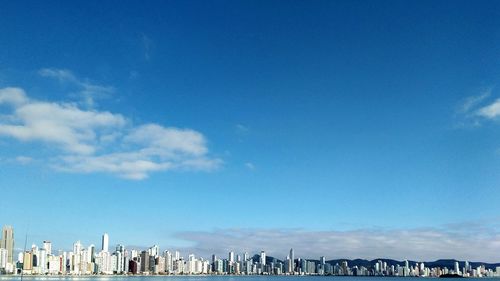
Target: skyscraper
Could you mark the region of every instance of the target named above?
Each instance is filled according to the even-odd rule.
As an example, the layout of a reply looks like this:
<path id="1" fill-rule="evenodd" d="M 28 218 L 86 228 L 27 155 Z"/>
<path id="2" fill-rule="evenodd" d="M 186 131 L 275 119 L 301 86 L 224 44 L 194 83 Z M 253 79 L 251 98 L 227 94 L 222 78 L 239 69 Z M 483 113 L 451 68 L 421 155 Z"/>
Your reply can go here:
<path id="1" fill-rule="evenodd" d="M 260 258 L 260 262 L 262 265 L 266 265 L 266 255 L 265 251 L 261 251 Z"/>
<path id="2" fill-rule="evenodd" d="M 52 253 L 52 246 L 50 241 L 43 241 L 43 247 L 46 251 L 47 255 L 51 255 Z"/>
<path id="3" fill-rule="evenodd" d="M 90 258 L 90 262 L 95 262 L 95 257 L 96 255 L 95 250 L 95 246 L 96 245 L 92 244 L 88 247 L 88 253 Z"/>
<path id="4" fill-rule="evenodd" d="M 289 256 L 291 261 L 291 265 L 290 272 L 293 273 L 295 272 L 295 264 L 294 251 L 292 247 L 290 250 L 290 254 Z"/>
<path id="5" fill-rule="evenodd" d="M 116 246 L 116 252 L 124 253 L 125 251 L 125 247 L 123 245 L 119 244 Z"/>
<path id="6" fill-rule="evenodd" d="M 104 252 L 108 252 L 109 250 L 109 237 L 107 233 L 104 233 L 102 237 L 102 251 Z"/>
<path id="7" fill-rule="evenodd" d="M 82 246 L 81 242 L 80 241 L 76 241 L 73 245 L 73 252 L 74 254 L 79 256 L 81 254 Z"/>
<path id="8" fill-rule="evenodd" d="M 148 250 L 149 256 L 158 257 L 160 253 L 159 246 L 157 245 L 155 245 L 151 247 Z"/>
<path id="9" fill-rule="evenodd" d="M 13 259 L 14 239 L 14 232 L 12 226 L 7 225 L 2 227 L 2 234 L 0 242 L 0 248 L 3 248 L 7 250 L 7 262 L 9 263 L 13 263 Z"/>
<path id="10" fill-rule="evenodd" d="M 149 272 L 150 268 L 150 259 L 149 252 L 147 251 L 142 251 L 140 255 L 140 271 L 143 273 Z"/>

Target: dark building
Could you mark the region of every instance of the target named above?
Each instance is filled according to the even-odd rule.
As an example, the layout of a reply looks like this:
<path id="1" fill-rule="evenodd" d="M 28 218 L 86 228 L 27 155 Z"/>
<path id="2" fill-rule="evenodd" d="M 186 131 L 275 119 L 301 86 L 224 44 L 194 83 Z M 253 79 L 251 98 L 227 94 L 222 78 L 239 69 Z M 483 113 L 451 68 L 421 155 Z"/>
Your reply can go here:
<path id="1" fill-rule="evenodd" d="M 140 270 L 142 273 L 151 271 L 150 270 L 150 259 L 148 251 L 142 251 L 140 255 L 141 259 Z"/>
<path id="2" fill-rule="evenodd" d="M 128 272 L 133 274 L 137 274 L 138 272 L 138 263 L 139 265 L 138 261 L 134 260 L 130 260 L 129 263 L 129 268 Z"/>

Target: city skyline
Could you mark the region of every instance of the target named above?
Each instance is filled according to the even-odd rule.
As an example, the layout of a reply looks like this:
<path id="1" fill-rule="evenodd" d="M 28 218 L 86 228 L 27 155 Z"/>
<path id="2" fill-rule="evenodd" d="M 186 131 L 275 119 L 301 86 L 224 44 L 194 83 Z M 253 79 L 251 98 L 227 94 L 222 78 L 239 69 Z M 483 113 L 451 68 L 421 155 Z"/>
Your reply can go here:
<path id="1" fill-rule="evenodd" d="M 42 247 L 38 247 L 35 243 L 17 253 L 17 260 L 12 260 L 14 240 L 14 231 L 12 226 L 3 226 L 0 250 L 0 274 L 57 275 L 203 275 L 326 275 L 349 276 L 372 276 L 427 277 L 440 277 L 444 275 L 456 275 L 466 277 L 500 277 L 500 263 L 490 264 L 479 262 L 461 261 L 453 259 L 443 259 L 431 262 L 405 260 L 401 261 L 381 258 L 372 261 L 356 259 L 357 260 L 339 259 L 329 260 L 324 256 L 312 259 L 297 257 L 293 248 L 289 249 L 289 254 L 283 259 L 268 256 L 264 249 L 253 255 L 249 252 L 239 253 L 232 250 L 227 253 L 227 259 L 212 253 L 210 258 L 199 257 L 194 252 L 188 252 L 187 258 L 177 250 L 162 250 L 157 244 L 144 249 L 129 249 L 122 244 L 117 243 L 114 251 L 109 249 L 109 235 L 105 232 L 101 238 L 101 251 L 97 250 L 94 244 L 86 246 L 79 240 L 73 243 L 72 249 L 67 251 L 53 249 L 52 242 L 47 240 L 43 241 Z"/>
<path id="2" fill-rule="evenodd" d="M 56 1 L 5 1 L 0 13 L 0 223 L 13 226 L 17 234 L 16 249 L 20 249 L 19 237 L 26 235 L 34 242 L 49 239 L 57 249 L 81 240 L 86 245 L 99 240 L 104 229 L 112 239 L 138 248 L 156 244 L 204 255 L 236 249 L 272 255 L 288 252 L 291 245 L 301 257 L 317 257 L 325 253 L 341 258 L 379 258 L 430 260 L 447 258 L 500 262 L 500 123 L 499 1 L 353 1 L 347 0 L 289 1 L 170 1 L 166 2 Z M 107 245 L 95 244 L 99 251 Z"/>
<path id="3" fill-rule="evenodd" d="M 290 233 L 285 232 L 279 233 L 275 232 L 267 234 L 273 236 L 263 240 L 248 239 L 242 248 L 238 243 L 245 235 L 230 233 L 235 230 L 220 231 L 215 235 L 199 233 L 197 235 L 207 235 L 200 244 L 188 247 L 182 247 L 174 245 L 164 245 L 164 247 L 187 253 L 196 254 L 206 258 L 213 255 L 222 256 L 227 252 L 232 253 L 238 248 L 243 253 L 254 253 L 265 252 L 264 257 L 268 254 L 275 258 L 279 257 L 292 245 L 301 252 L 301 258 L 317 260 L 318 257 L 328 254 L 332 260 L 348 260 L 363 259 L 368 260 L 387 259 L 401 261 L 407 260 L 414 261 L 460 260 L 493 264 L 500 264 L 498 259 L 483 259 L 484 255 L 480 256 L 473 256 L 462 253 L 451 247 L 450 237 L 440 237 L 428 230 L 423 230 L 426 234 L 428 239 L 435 239 L 432 245 L 436 253 L 432 255 L 422 255 L 422 250 L 418 242 L 422 241 L 421 237 L 415 237 L 409 232 L 403 238 L 390 237 L 405 249 L 406 253 L 394 256 L 391 252 L 393 245 L 384 243 L 383 239 L 389 239 L 386 237 L 379 237 L 372 231 L 372 237 L 363 237 L 367 240 L 364 244 L 374 249 L 373 255 L 366 255 L 366 250 L 360 249 L 353 250 L 349 247 L 341 244 L 353 236 L 348 235 L 342 240 L 332 241 L 331 248 L 321 248 L 325 243 L 325 233 L 311 237 L 306 237 L 303 232 L 298 240 L 285 239 Z M 139 245 L 126 244 L 126 240 L 110 245 L 108 232 L 101 235 L 93 235 L 100 238 L 100 243 L 96 243 L 95 239 L 86 241 L 78 238 L 77 243 L 92 245 L 104 252 L 111 252 L 115 245 L 126 247 L 141 251 L 150 248 L 152 244 L 158 247 L 158 242 L 143 243 Z M 43 240 L 43 246 L 47 242 L 50 248 L 59 251 L 71 251 L 70 243 L 65 245 L 59 241 Z M 26 235 L 27 246 L 37 244 L 41 238 L 37 235 L 31 235 Z M 9 233 L 13 238 L 13 226 L 5 225 L 1 233 Z M 12 256 L 24 251 L 22 248 L 16 247 L 12 244 Z M 468 241 L 469 245 L 457 245 L 457 247 L 472 248 L 477 247 L 474 241 Z M 8 245 L 1 236 L 0 248 L 10 248 L 2 245 Z M 290 259 L 294 259 L 295 250 L 291 248 L 289 254 Z M 469 229 L 479 236 L 480 232 Z M 248 230 L 247 237 L 251 236 L 251 230 Z M 485 252 L 489 249 L 481 249 Z M 14 239 L 10 240 L 14 244 Z"/>

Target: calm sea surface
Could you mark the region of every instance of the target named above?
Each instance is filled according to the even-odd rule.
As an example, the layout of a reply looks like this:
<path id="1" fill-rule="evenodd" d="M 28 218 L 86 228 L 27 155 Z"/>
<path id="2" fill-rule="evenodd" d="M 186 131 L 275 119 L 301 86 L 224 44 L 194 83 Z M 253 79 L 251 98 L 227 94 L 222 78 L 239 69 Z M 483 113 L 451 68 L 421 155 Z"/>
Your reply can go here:
<path id="1" fill-rule="evenodd" d="M 432 280 L 434 278 L 420 278 L 384 277 L 361 277 L 323 276 L 107 276 L 85 276 L 81 277 L 59 276 L 51 276 L 47 277 L 43 276 L 24 276 L 23 280 L 29 281 L 40 280 L 91 280 L 114 281 L 154 281 L 158 280 L 183 281 L 269 281 L 350 281 L 414 281 L 419 280 L 423 281 L 428 279 Z M 460 280 L 474 281 L 500 280 L 500 278 L 468 278 Z M 20 276 L 0 276 L 0 280 L 20 280 Z M 442 280 L 457 280 L 455 279 L 439 279 Z"/>

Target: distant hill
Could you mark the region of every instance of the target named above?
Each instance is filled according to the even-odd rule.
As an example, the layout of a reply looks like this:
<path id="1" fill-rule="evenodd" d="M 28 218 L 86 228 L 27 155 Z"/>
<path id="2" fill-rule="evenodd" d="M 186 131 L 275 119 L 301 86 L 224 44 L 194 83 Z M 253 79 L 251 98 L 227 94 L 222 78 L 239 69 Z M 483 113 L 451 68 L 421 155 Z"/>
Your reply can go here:
<path id="1" fill-rule="evenodd" d="M 349 267 L 358 266 L 358 267 L 363 266 L 369 268 L 374 267 L 375 264 L 380 260 L 387 263 L 388 266 L 394 265 L 395 266 L 399 265 L 402 266 L 406 263 L 403 261 L 396 261 L 398 260 L 380 258 L 380 259 L 369 260 L 361 259 L 356 259 L 352 260 L 346 259 L 339 259 L 329 260 L 326 262 L 333 265 L 337 264 L 341 264 L 343 260 L 348 262 Z M 452 259 L 441 259 L 434 261 L 424 261 L 425 266 L 430 268 L 435 267 L 446 267 L 450 269 L 454 268 L 455 262 L 458 260 Z M 474 268 L 483 265 L 488 269 L 495 269 L 500 266 L 500 263 L 471 262 L 468 263 Z M 465 266 L 465 261 L 459 261 L 459 267 L 461 268 Z M 413 266 L 417 263 L 421 263 L 416 261 L 409 261 L 410 266 Z"/>
<path id="2" fill-rule="evenodd" d="M 387 263 L 388 266 L 396 265 L 404 266 L 405 262 L 391 259 L 380 258 L 378 259 L 369 260 L 363 259 L 336 259 L 325 261 L 332 265 L 338 264 L 340 265 L 343 261 L 347 261 L 349 267 L 357 266 L 360 267 L 373 268 L 378 261 L 380 260 Z M 440 259 L 435 261 L 424 261 L 425 266 L 430 268 L 435 267 L 446 267 L 453 270 L 456 261 L 458 261 L 454 259 Z M 494 270 L 498 267 L 500 267 L 500 263 L 471 262 L 468 263 L 473 267 L 471 268 L 476 268 L 479 266 L 484 265 L 488 269 Z M 270 256 L 266 256 L 266 263 L 277 262 L 284 262 L 281 260 Z M 256 254 L 251 258 L 255 262 L 259 262 L 260 256 Z M 459 267 L 462 268 L 465 266 L 465 261 L 459 261 Z M 409 261 L 409 265 L 414 266 L 418 261 Z M 309 261 L 313 261 L 319 264 L 319 260 L 311 259 L 306 259 Z"/>

